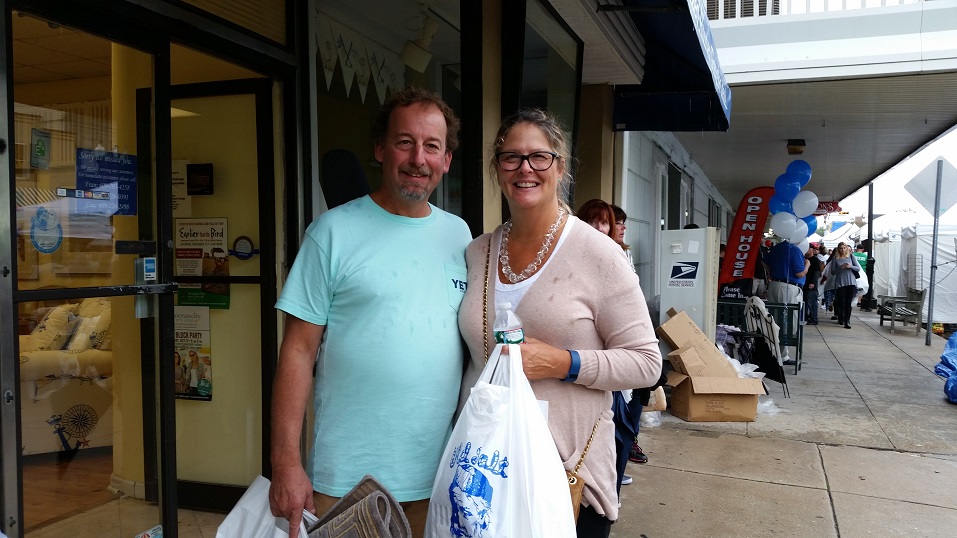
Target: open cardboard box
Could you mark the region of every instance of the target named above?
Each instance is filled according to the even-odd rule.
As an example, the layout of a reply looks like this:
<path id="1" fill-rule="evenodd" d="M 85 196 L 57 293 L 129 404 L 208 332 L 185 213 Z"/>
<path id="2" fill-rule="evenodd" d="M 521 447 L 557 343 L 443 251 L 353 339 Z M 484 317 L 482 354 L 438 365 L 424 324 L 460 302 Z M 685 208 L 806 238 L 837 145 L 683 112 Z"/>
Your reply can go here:
<path id="1" fill-rule="evenodd" d="M 761 379 L 739 378 L 734 368 L 686 313 L 672 310 L 669 311 L 670 319 L 657 328 L 657 332 L 674 350 L 668 356 L 674 371 L 668 373 L 668 384 L 671 388 L 671 414 L 687 421 L 754 421 L 756 417 L 758 396 L 767 393 Z"/>

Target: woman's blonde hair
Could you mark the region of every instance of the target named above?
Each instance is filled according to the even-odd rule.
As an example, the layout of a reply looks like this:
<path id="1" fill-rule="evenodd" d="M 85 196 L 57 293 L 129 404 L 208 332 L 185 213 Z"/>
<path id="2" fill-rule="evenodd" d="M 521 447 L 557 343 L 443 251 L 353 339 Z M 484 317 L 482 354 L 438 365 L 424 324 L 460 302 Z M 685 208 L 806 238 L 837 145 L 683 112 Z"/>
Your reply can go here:
<path id="1" fill-rule="evenodd" d="M 553 166 L 561 166 L 562 170 L 558 182 L 557 194 L 559 203 L 571 212 L 569 205 L 571 185 L 572 181 L 570 146 L 561 122 L 555 116 L 544 110 L 537 108 L 523 108 L 511 115 L 503 121 L 496 135 L 489 157 L 489 174 L 497 184 L 498 170 L 496 155 L 501 149 L 505 138 L 514 126 L 524 123 L 529 123 L 539 128 L 547 139 L 553 151 L 558 154 L 557 161 Z"/>

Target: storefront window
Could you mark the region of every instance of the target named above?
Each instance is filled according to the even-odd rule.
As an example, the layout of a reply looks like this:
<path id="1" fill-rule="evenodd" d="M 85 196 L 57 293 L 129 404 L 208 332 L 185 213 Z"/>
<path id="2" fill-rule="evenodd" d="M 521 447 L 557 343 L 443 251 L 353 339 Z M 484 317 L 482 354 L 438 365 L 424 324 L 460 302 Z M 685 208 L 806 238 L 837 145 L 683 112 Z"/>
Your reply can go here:
<path id="1" fill-rule="evenodd" d="M 580 87 L 581 43 L 539 0 L 528 0 L 526 10 L 525 35 L 522 76 L 519 107 L 533 106 L 546 108 L 560 117 L 569 129 L 573 128 L 576 115 L 576 105 Z"/>
<path id="2" fill-rule="evenodd" d="M 381 172 L 374 156 L 371 127 L 378 108 L 392 92 L 410 84 L 437 92 L 461 116 L 461 76 L 459 13 L 458 2 L 447 0 L 425 4 L 411 0 L 391 3 L 388 10 L 381 9 L 381 4 L 363 0 L 353 1 L 329 0 L 320 2 L 316 38 L 310 41 L 318 47 L 317 58 L 318 175 L 326 205 L 331 208 L 374 191 L 381 184 Z M 429 200 L 447 211 L 462 215 L 462 179 L 461 164 L 453 157 L 451 169 Z"/>

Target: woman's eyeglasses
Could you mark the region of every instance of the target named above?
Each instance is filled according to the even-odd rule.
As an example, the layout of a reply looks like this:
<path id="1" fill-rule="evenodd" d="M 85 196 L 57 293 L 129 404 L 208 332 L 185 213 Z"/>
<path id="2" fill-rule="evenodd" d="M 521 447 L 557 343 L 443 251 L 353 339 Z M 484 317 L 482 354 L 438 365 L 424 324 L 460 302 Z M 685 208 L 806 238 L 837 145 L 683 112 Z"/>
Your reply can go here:
<path id="1" fill-rule="evenodd" d="M 522 154 L 511 152 L 500 152 L 495 154 L 496 161 L 501 168 L 506 171 L 513 171 L 520 168 L 523 161 L 527 160 L 531 169 L 535 171 L 544 171 L 550 168 L 558 156 L 557 153 L 541 151 L 528 154 Z"/>

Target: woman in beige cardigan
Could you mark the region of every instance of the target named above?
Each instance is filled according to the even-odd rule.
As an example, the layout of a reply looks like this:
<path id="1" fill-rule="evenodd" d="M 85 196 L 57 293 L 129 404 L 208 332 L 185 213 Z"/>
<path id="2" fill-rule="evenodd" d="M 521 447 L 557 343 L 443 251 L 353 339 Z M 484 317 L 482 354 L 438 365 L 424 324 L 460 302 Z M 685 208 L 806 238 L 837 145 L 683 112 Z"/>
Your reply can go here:
<path id="1" fill-rule="evenodd" d="M 537 398 L 548 402 L 548 423 L 565 468 L 573 471 L 594 429 L 595 435 L 579 473 L 586 483 L 578 525 L 578 536 L 607 537 L 618 513 L 611 391 L 655 384 L 661 369 L 661 356 L 638 279 L 614 241 L 572 215 L 564 201 L 571 179 L 568 168 L 568 145 L 558 121 L 540 110 L 524 109 L 510 117 L 500 126 L 489 167 L 508 203 L 511 219 L 491 233 L 475 239 L 467 249 L 468 289 L 459 311 L 459 325 L 472 357 L 465 374 L 461 399 L 463 403 L 484 365 L 487 345 L 490 350 L 495 302 L 510 302 L 524 324 L 523 367 Z M 487 288 L 489 342 L 485 342 L 483 295 Z"/>

